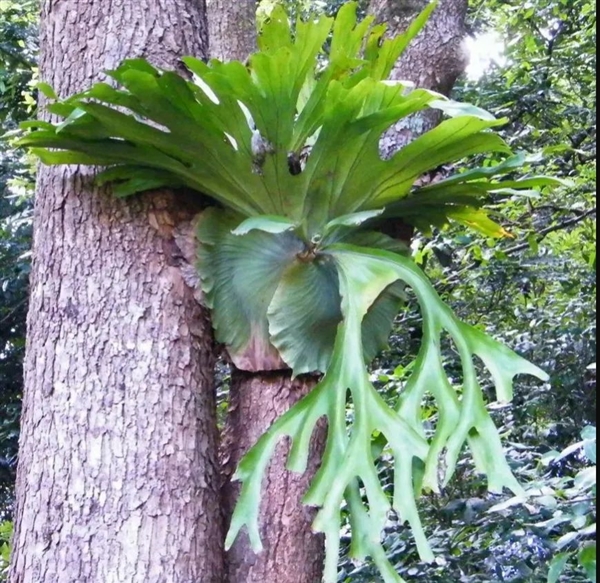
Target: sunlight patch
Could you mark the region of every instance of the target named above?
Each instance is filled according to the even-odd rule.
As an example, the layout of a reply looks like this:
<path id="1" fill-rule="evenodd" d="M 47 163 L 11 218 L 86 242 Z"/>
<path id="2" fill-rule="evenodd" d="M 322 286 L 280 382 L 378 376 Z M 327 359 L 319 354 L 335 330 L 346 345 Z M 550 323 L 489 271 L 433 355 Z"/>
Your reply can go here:
<path id="1" fill-rule="evenodd" d="M 465 42 L 465 46 L 469 56 L 469 64 L 466 71 L 468 79 L 472 81 L 476 81 L 482 78 L 494 64 L 501 66 L 506 65 L 507 59 L 504 53 L 505 49 L 505 42 L 499 33 L 495 31 L 489 31 L 468 37 Z"/>

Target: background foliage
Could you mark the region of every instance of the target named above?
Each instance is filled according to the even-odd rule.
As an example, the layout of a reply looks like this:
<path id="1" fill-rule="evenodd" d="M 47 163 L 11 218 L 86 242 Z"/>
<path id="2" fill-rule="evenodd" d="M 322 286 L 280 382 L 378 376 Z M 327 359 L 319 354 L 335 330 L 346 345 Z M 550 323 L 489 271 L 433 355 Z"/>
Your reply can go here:
<path id="1" fill-rule="evenodd" d="M 499 246 L 455 228 L 415 242 L 416 255 L 462 318 L 485 329 L 552 374 L 551 384 L 518 382 L 515 405 L 494 412 L 506 442 L 511 464 L 533 495 L 526 503 L 485 496 L 483 482 L 468 463 L 462 462 L 460 479 L 440 496 L 424 501 L 425 526 L 439 555 L 436 565 L 419 565 L 410 532 L 390 519 L 385 544 L 406 580 L 427 583 L 484 583 L 508 581 L 518 583 L 595 581 L 595 484 L 588 469 L 595 464 L 596 346 L 595 207 L 596 155 L 595 4 L 586 0 L 477 0 L 471 3 L 472 35 L 495 31 L 505 43 L 505 59 L 491 66 L 484 78 L 462 83 L 456 96 L 512 119 L 504 134 L 513 147 L 532 153 L 538 171 L 571 179 L 573 186 L 528 200 L 526 213 L 522 201 L 506 196 L 495 201 L 515 239 Z M 24 342 L 30 227 L 31 172 L 28 161 L 2 141 L 0 145 L 0 523 L 10 512 L 22 378 L 21 367 Z M 0 119 L 3 134 L 33 113 L 36 2 L 0 1 Z M 413 357 L 418 344 L 419 314 L 409 306 L 398 319 L 390 350 L 379 359 L 373 377 L 393 397 L 401 390 L 409 372 L 403 368 Z M 370 583 L 378 579 L 366 568 L 344 560 L 339 580 L 346 583 Z M 339 2 L 295 2 L 300 9 L 334 10 Z M 0 526 L 0 577 L 9 529 L 9 524 Z M 452 345 L 446 345 L 447 367 L 460 380 Z M 390 470 L 384 462 L 380 469 L 392 487 Z"/>
<path id="2" fill-rule="evenodd" d="M 22 363 L 25 341 L 25 321 L 27 309 L 27 292 L 29 269 L 29 251 L 31 244 L 31 194 L 33 182 L 31 167 L 24 155 L 11 149 L 9 140 L 3 138 L 0 142 L 0 431 L 0 521 L 10 515 L 10 500 L 16 462 L 22 376 Z M 36 3 L 32 1 L 16 2 L 2 0 L 0 4 L 0 122 L 2 129 L 0 133 L 4 136 L 35 112 L 35 100 L 31 87 L 35 71 L 36 37 Z"/>

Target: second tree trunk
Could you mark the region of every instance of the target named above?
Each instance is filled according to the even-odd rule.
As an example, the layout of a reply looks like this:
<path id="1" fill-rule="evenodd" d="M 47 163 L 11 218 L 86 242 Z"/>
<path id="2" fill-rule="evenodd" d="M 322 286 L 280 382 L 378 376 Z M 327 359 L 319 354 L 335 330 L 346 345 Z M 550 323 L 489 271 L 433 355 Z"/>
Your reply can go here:
<path id="1" fill-rule="evenodd" d="M 313 533 L 311 527 L 316 512 L 302 504 L 302 499 L 318 466 L 325 439 L 325 427 L 318 427 L 313 440 L 313 448 L 308 471 L 303 477 L 286 471 L 286 463 L 289 443 L 282 442 L 277 449 L 265 480 L 261 510 L 261 533 L 265 550 L 258 556 L 252 551 L 246 531 L 241 533 L 228 558 L 228 583 L 321 583 L 324 558 L 324 538 Z M 234 371 L 232 378 L 230 408 L 224 442 L 224 465 L 227 482 L 225 486 L 225 506 L 231 514 L 239 493 L 239 484 L 228 481 L 241 458 L 270 426 L 277 419 L 314 387 L 315 380 L 310 377 L 292 380 L 289 372 L 255 374 Z"/>

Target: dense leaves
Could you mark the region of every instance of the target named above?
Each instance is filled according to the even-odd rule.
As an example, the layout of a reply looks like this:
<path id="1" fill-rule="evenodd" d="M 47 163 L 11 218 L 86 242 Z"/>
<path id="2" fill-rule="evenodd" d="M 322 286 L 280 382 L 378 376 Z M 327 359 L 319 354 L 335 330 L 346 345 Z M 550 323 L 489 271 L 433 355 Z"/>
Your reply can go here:
<path id="1" fill-rule="evenodd" d="M 7 577 L 10 549 L 10 541 L 12 534 L 12 523 L 5 521 L 0 522 L 0 581 L 4 581 Z"/>
<path id="2" fill-rule="evenodd" d="M 498 181 L 491 170 L 457 174 L 441 187 L 419 187 L 418 177 L 440 165 L 487 152 L 511 153 L 505 142 L 491 130 L 504 123 L 482 110 L 447 100 L 434 93 L 386 81 L 395 61 L 422 28 L 435 5 L 430 4 L 403 35 L 384 41 L 385 26 L 373 26 L 373 17 L 357 22 L 355 3 L 346 4 L 334 19 L 326 17 L 299 23 L 293 34 L 283 9 L 274 9 L 259 36 L 260 51 L 250 57 L 249 68 L 240 63 L 203 62 L 190 57 L 183 59 L 196 80 L 187 82 L 175 73 L 159 71 L 143 60 L 128 61 L 110 74 L 123 89 L 100 83 L 81 94 L 51 104 L 48 109 L 66 120 L 57 127 L 41 121 L 24 125 L 35 130 L 19 142 L 32 148 L 48 164 L 80 163 L 108 166 L 99 181 L 117 183 L 115 192 L 119 197 L 162 186 L 185 186 L 212 196 L 220 204 L 255 222 L 244 226 L 245 231 L 259 228 L 275 235 L 283 230 L 294 230 L 297 244 L 305 246 L 308 259 L 316 248 L 333 243 L 344 229 L 368 224 L 385 211 L 388 217 L 398 217 L 426 231 L 454 220 L 497 238 L 507 233 L 481 209 L 489 193 L 509 187 L 516 190 L 554 183 L 551 179 L 536 176 Z M 295 348 L 296 359 L 287 347 L 299 344 L 296 332 L 269 334 L 267 309 L 283 274 L 284 260 L 261 289 L 260 300 L 243 304 L 243 318 L 234 318 L 228 305 L 235 299 L 230 284 L 234 280 L 239 291 L 258 280 L 240 259 L 232 279 L 230 266 L 219 260 L 205 260 L 204 284 L 218 339 L 226 344 L 236 365 L 247 370 L 270 370 L 282 367 L 272 344 L 289 358 L 284 362 L 297 374 L 325 369 L 331 351 L 313 350 L 314 356 Z M 379 144 L 382 133 L 397 121 L 427 108 L 441 109 L 451 117 L 385 161 L 380 157 Z M 315 302 L 305 315 L 306 326 L 313 331 L 339 323 L 339 309 L 320 311 L 327 302 Z M 320 280 L 327 300 L 335 296 L 335 284 L 323 269 L 306 274 L 316 290 Z M 232 253 L 251 253 L 242 240 L 237 246 L 231 237 L 221 249 L 212 239 L 205 243 L 224 259 Z M 274 235 L 271 248 L 263 250 L 262 273 L 282 247 Z M 519 157 L 506 164 L 512 170 L 519 166 Z M 505 177 L 506 166 L 498 165 L 498 176 Z M 284 243 L 290 258 L 299 253 Z M 282 314 L 282 321 L 295 321 L 292 314 Z"/>
<path id="3" fill-rule="evenodd" d="M 580 564 L 579 556 L 595 558 L 595 491 L 579 494 L 572 481 L 587 462 L 575 453 L 556 462 L 556 452 L 580 441 L 581 430 L 596 419 L 596 316 L 595 233 L 596 151 L 595 6 L 590 2 L 536 1 L 522 3 L 489 1 L 473 3 L 473 34 L 485 34 L 478 50 L 497 39 L 505 43 L 505 58 L 491 67 L 483 78 L 463 84 L 456 94 L 511 120 L 501 131 L 508 142 L 528 151 L 538 171 L 570 179 L 570 186 L 542 192 L 543 196 L 531 198 L 523 209 L 523 200 L 508 194 L 496 197 L 496 210 L 511 219 L 505 225 L 517 239 L 494 244 L 459 229 L 435 233 L 435 238 L 416 240 L 417 259 L 424 264 L 462 317 L 488 330 L 552 374 L 550 385 L 533 385 L 523 378 L 517 385 L 515 405 L 495 415 L 509 443 L 507 451 L 511 466 L 533 495 L 528 504 L 511 506 L 500 513 L 488 513 L 489 508 L 502 500 L 484 495 L 481 483 L 466 460 L 460 463 L 459 479 L 440 496 L 432 496 L 422 508 L 424 524 L 435 531 L 431 541 L 440 558 L 435 566 L 417 565 L 405 557 L 416 552 L 407 532 L 391 520 L 387 527 L 389 554 L 405 577 L 430 583 L 509 581 L 516 583 L 547 583 L 550 565 L 562 583 L 587 582 L 587 569 Z M 393 398 L 406 380 L 405 368 L 417 350 L 420 324 L 419 315 L 408 308 L 396 326 L 392 353 L 380 360 L 377 377 Z M 339 581 L 370 582 L 378 579 L 372 571 L 345 561 Z M 445 352 L 446 367 L 454 368 L 455 355 L 449 345 Z M 559 496 L 535 501 L 535 489 Z M 588 533 L 574 538 L 568 536 L 581 531 Z M 384 476 L 392 475 L 382 464 Z"/>
<path id="4" fill-rule="evenodd" d="M 12 150 L 10 142 L 0 138 L 0 522 L 10 513 L 17 453 L 18 425 L 22 387 L 22 363 L 25 341 L 25 324 L 29 267 L 29 250 L 31 242 L 31 208 L 29 196 L 32 188 L 32 174 L 29 165 L 21 153 Z M 23 2 L 1 1 L 0 9 L 0 135 L 5 135 L 16 127 L 17 123 L 29 117 L 35 110 L 31 87 L 35 62 L 35 16 L 36 2 Z"/>

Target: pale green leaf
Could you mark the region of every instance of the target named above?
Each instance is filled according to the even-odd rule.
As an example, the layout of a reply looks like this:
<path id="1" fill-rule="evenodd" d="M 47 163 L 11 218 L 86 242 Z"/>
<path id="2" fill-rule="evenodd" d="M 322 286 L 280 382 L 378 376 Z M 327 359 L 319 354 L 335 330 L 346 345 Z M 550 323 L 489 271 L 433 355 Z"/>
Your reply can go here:
<path id="1" fill-rule="evenodd" d="M 378 209 L 380 210 L 365 211 L 341 216 L 329 222 L 326 226 L 325 231 L 326 233 L 338 227 L 344 227 L 359 226 L 368 221 L 382 215 L 385 209 Z"/>
<path id="2" fill-rule="evenodd" d="M 340 508 L 344 498 L 351 509 L 352 555 L 360 560 L 370 555 L 387 581 L 398 581 L 379 541 L 390 509 L 394 508 L 401 518 L 412 526 L 417 545 L 424 561 L 433 558 L 417 509 L 414 486 L 422 480 L 425 487 L 437 490 L 451 478 L 465 443 L 470 443 L 479 469 L 487 475 L 491 489 L 498 493 L 506 486 L 521 496 L 523 492 L 505 460 L 498 433 L 487 410 L 473 357 L 477 354 L 487 365 L 499 351 L 498 366 L 490 369 L 499 394 L 510 395 L 513 376 L 522 373 L 532 373 L 546 379 L 544 374 L 518 356 L 490 341 L 480 332 L 460 322 L 441 301 L 426 278 L 411 260 L 388 252 L 363 249 L 345 245 L 336 245 L 325 253 L 334 260 L 338 270 L 343 319 L 338 329 L 334 350 L 326 375 L 313 392 L 275 423 L 241 462 L 236 477 L 243 482 L 241 497 L 235 511 L 227 541 L 229 547 L 245 525 L 248 529 L 254 549 L 261 550 L 258 520 L 262 480 L 270 459 L 280 439 L 289 436 L 293 443 L 289 458 L 289 469 L 301 473 L 306 470 L 312 433 L 319 419 L 326 415 L 329 429 L 325 455 L 305 499 L 305 504 L 321 508 L 313 528 L 326 534 L 327 546 L 325 582 L 337 582 L 337 562 L 341 521 Z M 364 319 L 380 295 L 399 279 L 410 286 L 418 297 L 424 318 L 423 347 L 397 409 L 393 410 L 381 399 L 369 379 L 368 369 L 365 365 L 362 332 Z M 395 459 L 395 496 L 390 500 L 379 481 L 373 453 L 372 437 L 375 433 L 384 437 Z M 440 336 L 449 332 L 458 348 L 466 376 L 460 399 L 444 370 L 440 348 Z M 422 424 L 421 406 L 426 392 L 431 392 L 439 407 L 440 419 L 433 440 L 427 441 Z M 354 406 L 354 422 L 348 423 L 346 407 L 349 397 Z M 357 479 L 364 485 L 368 506 L 364 505 L 357 486 Z M 270 307 L 270 319 L 286 308 L 282 303 Z M 421 460 L 421 471 L 414 458 Z M 303 278 L 295 272 L 294 276 L 298 281 Z"/>
<path id="3" fill-rule="evenodd" d="M 288 231 L 294 230 L 297 226 L 295 223 L 283 217 L 270 216 L 266 215 L 262 215 L 257 217 L 252 217 L 244 221 L 232 231 L 233 234 L 238 236 L 245 235 L 255 230 L 276 234 L 282 233 Z"/>
<path id="4" fill-rule="evenodd" d="M 430 102 L 429 107 L 439 110 L 451 117 L 470 116 L 489 121 L 496 121 L 497 118 L 489 112 L 471 104 L 456 101 L 448 99 L 441 99 Z M 497 120 L 506 123 L 508 120 Z"/>
<path id="5" fill-rule="evenodd" d="M 548 583 L 558 583 L 571 557 L 571 553 L 560 553 L 551 561 L 548 577 Z"/>
<path id="6" fill-rule="evenodd" d="M 568 547 L 573 543 L 577 541 L 581 536 L 581 534 L 577 532 L 570 532 L 560 538 L 557 542 L 557 549 L 561 550 Z"/>
<path id="7" fill-rule="evenodd" d="M 595 466 L 581 471 L 575 478 L 575 486 L 584 492 L 593 488 L 597 485 L 597 469 Z"/>

